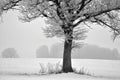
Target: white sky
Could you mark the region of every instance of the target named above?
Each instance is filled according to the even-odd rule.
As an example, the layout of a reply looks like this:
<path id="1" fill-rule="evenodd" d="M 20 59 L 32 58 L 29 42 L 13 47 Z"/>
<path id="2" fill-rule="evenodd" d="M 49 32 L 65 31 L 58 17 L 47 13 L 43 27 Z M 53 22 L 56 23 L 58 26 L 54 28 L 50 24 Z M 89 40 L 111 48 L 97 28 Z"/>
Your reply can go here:
<path id="1" fill-rule="evenodd" d="M 44 27 L 45 25 L 45 24 L 43 20 L 44 19 L 38 18 L 29 23 L 22 23 L 22 22 L 18 20 L 18 14 L 15 12 L 13 12 L 9 11 L 9 12 L 4 14 L 0 19 L 1 20 L 0 23 L 0 54 L 4 49 L 9 48 L 14 48 L 16 49 L 18 54 L 20 57 L 31 58 L 36 56 L 36 51 L 39 47 L 39 46 L 43 45 L 47 45 L 49 46 L 53 44 L 61 41 L 60 39 L 52 38 L 46 38 L 42 31 L 41 27 Z M 101 26 L 93 25 L 91 25 L 95 27 L 89 31 L 88 36 L 85 40 L 86 43 L 90 44 L 94 44 L 100 46 L 109 48 L 114 49 L 112 48 L 117 48 L 120 53 L 120 39 L 116 39 L 116 40 L 114 43 L 111 38 L 111 34 L 108 29 L 102 28 Z"/>

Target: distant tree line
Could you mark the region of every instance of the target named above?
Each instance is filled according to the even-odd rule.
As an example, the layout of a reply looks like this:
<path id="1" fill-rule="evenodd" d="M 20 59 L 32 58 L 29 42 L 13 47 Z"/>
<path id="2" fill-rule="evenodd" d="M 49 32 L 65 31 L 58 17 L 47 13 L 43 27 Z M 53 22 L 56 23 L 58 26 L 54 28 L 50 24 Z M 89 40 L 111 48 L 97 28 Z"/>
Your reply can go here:
<path id="1" fill-rule="evenodd" d="M 120 55 L 118 51 L 116 50 L 118 49 L 112 49 L 96 46 L 98 45 L 88 45 L 90 44 L 86 45 L 83 47 L 79 49 L 79 48 L 73 50 L 72 53 L 72 58 L 77 59 L 96 59 L 111 60 L 120 60 Z M 63 51 L 62 53 L 63 49 L 63 44 L 61 43 L 57 43 L 53 44 L 50 48 L 49 50 L 48 47 L 49 46 L 44 45 L 39 47 L 36 51 L 36 58 L 62 58 L 63 56 Z"/>
<path id="2" fill-rule="evenodd" d="M 13 48 L 8 48 L 2 51 L 4 52 L 1 53 L 1 57 L 4 58 L 19 58 L 19 55 L 18 55 L 16 50 Z"/>

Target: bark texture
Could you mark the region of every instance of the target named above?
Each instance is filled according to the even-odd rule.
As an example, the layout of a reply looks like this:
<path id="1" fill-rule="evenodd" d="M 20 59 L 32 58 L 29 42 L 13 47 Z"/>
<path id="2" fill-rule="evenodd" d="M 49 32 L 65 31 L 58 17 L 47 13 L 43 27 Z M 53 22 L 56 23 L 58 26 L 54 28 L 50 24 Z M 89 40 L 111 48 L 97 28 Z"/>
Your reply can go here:
<path id="1" fill-rule="evenodd" d="M 69 35 L 71 38 L 69 39 L 70 38 L 65 39 L 64 46 L 63 60 L 63 66 L 62 71 L 66 73 L 69 72 L 73 72 L 72 66 L 71 57 L 72 46 L 72 42 L 73 38 L 72 40 L 72 34 L 70 33 L 73 31 L 71 31 L 67 32 L 71 34 Z"/>

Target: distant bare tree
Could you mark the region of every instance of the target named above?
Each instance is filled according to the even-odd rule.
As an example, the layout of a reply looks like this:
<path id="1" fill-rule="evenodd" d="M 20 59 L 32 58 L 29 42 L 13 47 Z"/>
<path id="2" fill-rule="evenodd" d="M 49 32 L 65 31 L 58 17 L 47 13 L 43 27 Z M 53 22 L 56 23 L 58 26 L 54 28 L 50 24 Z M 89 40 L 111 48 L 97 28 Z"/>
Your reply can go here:
<path id="1" fill-rule="evenodd" d="M 55 28 L 53 28 L 48 31 L 51 36 L 60 36 L 64 37 L 65 41 L 64 43 L 64 47 L 63 66 L 63 72 L 72 72 L 73 70 L 71 64 L 71 57 L 72 43 L 76 37 L 78 37 L 81 41 L 81 39 L 85 39 L 83 38 L 83 34 L 87 31 L 85 31 L 83 26 L 79 26 L 79 29 L 78 26 L 79 25 L 81 24 L 85 25 L 90 26 L 90 23 L 94 23 L 110 28 L 113 33 L 113 39 L 114 39 L 120 35 L 120 25 L 119 27 L 120 21 L 119 13 L 120 9 L 120 0 L 3 0 L 1 1 L 0 2 L 0 8 L 1 14 L 5 11 L 10 9 L 14 9 L 21 10 L 19 11 L 23 14 L 23 18 L 22 16 L 21 19 L 28 22 L 35 19 L 39 17 L 44 17 L 47 19 L 49 26 L 50 27 L 46 29 L 48 30 L 51 26 Z M 56 30 L 56 27 L 60 29 Z M 78 36 L 75 36 L 79 34 L 79 38 Z M 75 32 L 75 29 L 77 30 Z M 52 31 L 52 32 L 49 31 L 53 30 Z M 75 35 L 74 36 L 75 33 L 77 34 Z"/>
<path id="2" fill-rule="evenodd" d="M 13 48 L 9 48 L 5 49 L 2 53 L 2 58 L 19 58 L 19 55 L 17 54 L 15 49 Z"/>

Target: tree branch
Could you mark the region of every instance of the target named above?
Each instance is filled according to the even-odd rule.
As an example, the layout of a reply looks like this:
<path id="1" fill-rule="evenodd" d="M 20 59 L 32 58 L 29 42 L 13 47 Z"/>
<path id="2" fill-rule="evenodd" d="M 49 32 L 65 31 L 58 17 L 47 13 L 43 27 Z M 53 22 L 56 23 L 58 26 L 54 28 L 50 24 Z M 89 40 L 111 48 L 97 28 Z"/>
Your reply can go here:
<path id="1" fill-rule="evenodd" d="M 107 26 L 113 30 L 118 32 L 119 34 L 119 29 L 114 28 L 108 24 L 101 20 L 95 17 L 93 18 L 95 19 L 103 24 Z"/>
<path id="2" fill-rule="evenodd" d="M 110 9 L 105 10 L 94 12 L 90 13 L 86 13 L 82 15 L 80 15 L 85 17 L 84 18 L 80 20 L 75 24 L 74 23 L 74 27 L 78 26 L 80 23 L 86 21 L 91 18 L 94 17 L 98 16 L 111 11 L 116 10 L 120 10 L 120 6 L 112 9 Z M 80 16 L 79 16 L 79 17 L 80 17 Z"/>
<path id="3" fill-rule="evenodd" d="M 80 10 L 83 10 L 85 6 L 91 2 L 93 0 L 86 1 L 88 0 L 82 0 L 80 4 L 78 5 L 81 5 L 77 11 L 77 15 L 78 14 L 82 11 Z"/>
<path id="4" fill-rule="evenodd" d="M 23 0 L 18 0 L 16 1 L 11 1 L 3 6 L 2 8 L 3 10 L 7 10 L 11 9 L 16 6 L 19 6 L 17 4 L 21 1 Z"/>

